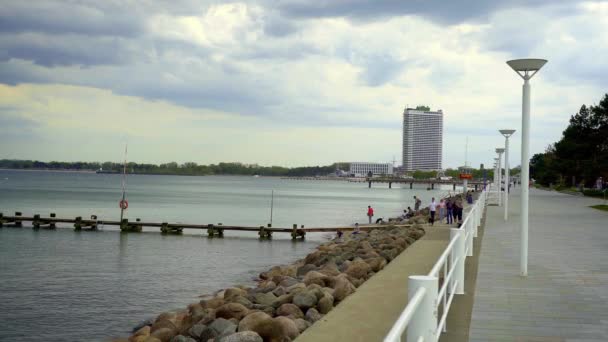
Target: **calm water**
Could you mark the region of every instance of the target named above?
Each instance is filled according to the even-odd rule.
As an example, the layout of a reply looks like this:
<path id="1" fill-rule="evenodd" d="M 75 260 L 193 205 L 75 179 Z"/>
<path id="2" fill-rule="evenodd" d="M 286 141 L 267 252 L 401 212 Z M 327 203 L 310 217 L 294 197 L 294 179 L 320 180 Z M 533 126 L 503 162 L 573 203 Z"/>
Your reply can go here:
<path id="1" fill-rule="evenodd" d="M 273 265 L 288 263 L 304 256 L 324 238 L 323 234 L 310 234 L 305 242 L 292 243 L 289 236 L 276 234 L 273 241 L 258 241 L 254 233 L 226 232 L 224 239 L 208 239 L 199 232 L 188 231 L 182 236 L 163 236 L 153 229 L 141 234 L 120 234 L 110 227 L 104 227 L 98 232 L 75 232 L 70 229 L 36 230 L 26 228 L 0 228 L 0 341 L 100 341 L 119 336 L 125 336 L 135 324 L 160 312 L 181 307 L 197 300 L 197 296 L 236 284 L 248 284 L 258 274 Z M 441 192 L 422 189 L 388 189 L 386 185 L 368 189 L 367 184 L 332 181 L 298 181 L 273 178 L 229 177 L 128 176 L 129 218 L 139 217 L 146 221 L 201 223 L 220 223 L 238 225 L 262 225 L 268 223 L 270 214 L 270 192 L 274 190 L 273 226 L 289 227 L 294 223 L 310 226 L 330 226 L 364 222 L 367 205 L 372 205 L 380 217 L 394 216 L 406 205 L 412 205 L 412 195 L 422 196 L 424 203 Z M 11 214 L 15 211 L 22 211 L 24 215 L 56 213 L 60 217 L 88 216 L 95 213 L 101 219 L 117 219 L 119 215 L 120 176 L 79 173 L 45 172 L 24 172 L 0 170 L 0 212 Z"/>

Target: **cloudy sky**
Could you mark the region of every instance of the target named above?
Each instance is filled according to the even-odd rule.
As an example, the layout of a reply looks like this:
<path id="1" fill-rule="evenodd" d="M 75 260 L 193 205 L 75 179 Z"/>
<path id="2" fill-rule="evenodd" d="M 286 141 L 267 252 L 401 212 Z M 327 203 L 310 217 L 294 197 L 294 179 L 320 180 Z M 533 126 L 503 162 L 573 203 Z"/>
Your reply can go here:
<path id="1" fill-rule="evenodd" d="M 318 0 L 205 1 L 201 0 L 44 0 L 28 1 L 0 0 L 0 158 L 52 160 L 120 161 L 125 141 L 129 143 L 129 159 L 138 162 L 192 161 L 205 164 L 229 161 L 289 166 L 327 164 L 337 161 L 401 162 L 402 108 L 422 104 L 444 111 L 444 168 L 463 164 L 465 139 L 469 137 L 469 163 L 477 167 L 480 163 L 491 164 L 494 149 L 505 142 L 496 130 L 503 128 L 521 129 L 521 79 L 505 64 L 506 60 L 525 57 L 545 58 L 550 61 L 532 81 L 532 153 L 540 152 L 559 138 L 570 117 L 583 104 L 595 104 L 608 90 L 608 2 L 521 0 L 488 1 Z M 520 134 L 512 138 L 513 164 L 519 164 Z"/>

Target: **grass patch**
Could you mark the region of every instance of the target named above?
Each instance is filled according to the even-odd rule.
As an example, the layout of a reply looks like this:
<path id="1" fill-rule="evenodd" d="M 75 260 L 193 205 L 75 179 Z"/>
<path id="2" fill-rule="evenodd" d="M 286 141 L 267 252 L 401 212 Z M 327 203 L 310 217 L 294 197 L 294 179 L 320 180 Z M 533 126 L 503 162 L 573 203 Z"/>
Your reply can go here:
<path id="1" fill-rule="evenodd" d="M 608 211 L 608 205 L 603 204 L 601 205 L 594 205 L 590 207 L 593 208 L 600 210 L 607 211 Z"/>

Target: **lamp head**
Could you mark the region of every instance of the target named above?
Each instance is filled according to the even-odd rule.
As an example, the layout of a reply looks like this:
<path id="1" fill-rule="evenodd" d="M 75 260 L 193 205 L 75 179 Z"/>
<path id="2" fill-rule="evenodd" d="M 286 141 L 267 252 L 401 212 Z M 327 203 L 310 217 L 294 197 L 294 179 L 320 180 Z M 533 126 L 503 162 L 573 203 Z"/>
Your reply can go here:
<path id="1" fill-rule="evenodd" d="M 500 154 L 504 152 L 506 150 L 503 148 L 496 148 L 496 153 L 499 153 Z"/>
<path id="2" fill-rule="evenodd" d="M 507 138 L 508 138 L 517 130 L 511 129 L 502 129 L 498 131 Z"/>
<path id="3" fill-rule="evenodd" d="M 513 60 L 507 61 L 507 64 L 525 80 L 529 80 L 543 67 L 547 60 L 543 59 L 517 59 Z"/>

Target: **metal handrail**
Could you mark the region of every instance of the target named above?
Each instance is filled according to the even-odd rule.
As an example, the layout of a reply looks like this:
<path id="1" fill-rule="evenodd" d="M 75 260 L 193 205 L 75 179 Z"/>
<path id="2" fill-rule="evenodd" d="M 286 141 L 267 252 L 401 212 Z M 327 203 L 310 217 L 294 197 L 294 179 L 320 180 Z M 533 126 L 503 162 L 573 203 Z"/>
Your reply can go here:
<path id="1" fill-rule="evenodd" d="M 383 341 L 390 342 L 401 341 L 401 336 L 417 313 L 422 302 L 426 300 L 425 308 L 429 308 L 430 304 L 433 309 L 434 315 L 428 312 L 419 317 L 414 326 L 417 330 L 413 331 L 408 330 L 409 338 L 413 338 L 419 341 L 424 340 L 424 336 L 415 336 L 422 333 L 436 342 L 442 331 L 445 331 L 447 318 L 454 296 L 459 291 L 463 291 L 464 264 L 460 265 L 459 274 L 455 279 L 454 275 L 459 264 L 465 262 L 467 256 L 472 250 L 473 240 L 477 233 L 477 227 L 481 222 L 483 211 L 488 199 L 487 195 L 491 188 L 485 188 L 459 227 L 460 233 L 455 233 L 427 276 L 429 281 L 435 284 L 428 288 L 433 289 L 429 294 L 426 287 L 431 285 L 416 285 L 411 289 L 416 291 L 411 297 L 407 305 Z M 429 330 L 420 330 L 421 317 L 428 317 L 428 323 L 423 324 L 424 329 L 428 329 L 429 324 L 434 327 L 433 335 L 427 334 Z M 441 288 L 437 289 L 438 276 L 443 266 L 444 278 Z M 436 313 L 441 305 L 443 305 L 442 315 L 438 323 Z M 430 295 L 429 299 L 425 299 L 426 295 Z M 410 283 L 414 280 L 410 276 Z M 450 293 L 447 299 L 448 288 Z M 463 244 L 456 248 L 459 243 Z"/>
<path id="2" fill-rule="evenodd" d="M 419 306 L 426 293 L 426 288 L 419 288 L 414 295 L 410 300 L 408 304 L 404 310 L 401 314 L 384 340 L 385 342 L 392 341 L 399 341 L 401 336 L 405 330 Z"/>

